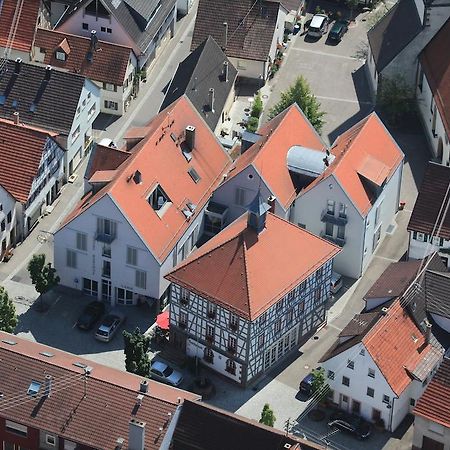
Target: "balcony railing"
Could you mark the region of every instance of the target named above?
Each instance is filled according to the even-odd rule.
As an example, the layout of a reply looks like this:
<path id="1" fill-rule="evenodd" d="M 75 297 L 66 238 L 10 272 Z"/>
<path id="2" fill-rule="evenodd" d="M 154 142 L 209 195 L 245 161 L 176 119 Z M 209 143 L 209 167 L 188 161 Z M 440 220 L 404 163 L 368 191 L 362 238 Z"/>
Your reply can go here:
<path id="1" fill-rule="evenodd" d="M 95 235 L 95 240 L 101 242 L 105 243 L 110 244 L 116 239 L 116 235 L 114 234 L 105 234 L 107 233 L 97 231 Z"/>
<path id="2" fill-rule="evenodd" d="M 340 214 L 336 216 L 325 209 L 325 210 L 322 211 L 321 217 L 321 221 L 324 222 L 330 223 L 335 225 L 342 226 L 346 225 L 348 221 L 347 216 L 347 215 Z"/>
<path id="3" fill-rule="evenodd" d="M 321 237 L 342 247 L 345 245 L 346 241 L 346 239 L 344 238 L 335 237 L 328 235 L 324 232 L 323 231 L 320 233 L 320 237 Z"/>

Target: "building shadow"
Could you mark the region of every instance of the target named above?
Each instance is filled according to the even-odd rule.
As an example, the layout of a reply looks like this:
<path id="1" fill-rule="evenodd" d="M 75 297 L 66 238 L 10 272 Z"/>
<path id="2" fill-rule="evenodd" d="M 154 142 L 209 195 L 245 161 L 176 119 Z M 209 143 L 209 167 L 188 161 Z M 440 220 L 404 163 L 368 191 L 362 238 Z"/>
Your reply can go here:
<path id="1" fill-rule="evenodd" d="M 96 118 L 93 123 L 93 129 L 97 130 L 106 131 L 107 128 L 112 124 L 118 120 L 121 116 L 117 115 L 113 115 L 104 113 L 99 113 L 99 114 Z"/>

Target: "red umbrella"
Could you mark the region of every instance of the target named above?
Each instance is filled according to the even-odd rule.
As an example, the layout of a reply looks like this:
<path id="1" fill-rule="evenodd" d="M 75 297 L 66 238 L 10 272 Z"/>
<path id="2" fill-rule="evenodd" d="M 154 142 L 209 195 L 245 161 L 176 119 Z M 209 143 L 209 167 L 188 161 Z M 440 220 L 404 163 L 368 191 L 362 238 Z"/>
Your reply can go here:
<path id="1" fill-rule="evenodd" d="M 156 318 L 156 323 L 160 329 L 161 328 L 163 330 L 168 330 L 169 328 L 169 311 L 167 310 L 158 315 Z"/>

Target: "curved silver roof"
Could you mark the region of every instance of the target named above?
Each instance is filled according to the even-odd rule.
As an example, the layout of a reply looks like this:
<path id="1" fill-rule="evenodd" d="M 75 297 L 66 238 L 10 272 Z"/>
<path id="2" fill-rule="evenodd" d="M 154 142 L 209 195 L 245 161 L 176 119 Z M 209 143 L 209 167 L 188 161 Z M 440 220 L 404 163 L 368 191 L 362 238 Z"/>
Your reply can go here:
<path id="1" fill-rule="evenodd" d="M 287 153 L 287 164 L 290 171 L 316 178 L 323 173 L 326 168 L 324 160 L 326 156 L 325 152 L 316 150 L 301 146 L 292 146 Z M 331 154 L 327 156 L 330 164 L 334 160 L 334 156 Z"/>

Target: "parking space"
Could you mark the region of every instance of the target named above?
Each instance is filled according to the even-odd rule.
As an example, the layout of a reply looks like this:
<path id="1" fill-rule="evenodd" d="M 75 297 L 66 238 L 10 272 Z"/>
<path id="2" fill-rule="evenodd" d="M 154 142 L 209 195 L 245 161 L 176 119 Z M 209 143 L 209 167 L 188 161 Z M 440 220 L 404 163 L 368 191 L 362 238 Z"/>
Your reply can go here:
<path id="1" fill-rule="evenodd" d="M 75 291 L 62 288 L 58 288 L 57 290 L 48 294 L 44 301 L 49 308 L 44 312 L 39 312 L 39 299 L 35 301 L 29 296 L 14 296 L 19 322 L 15 332 L 20 336 L 82 356 L 103 364 L 123 370 L 125 369 L 125 360 L 122 333 L 124 329 L 131 331 L 138 327 L 143 331 L 148 329 L 155 319 L 156 312 L 146 305 L 137 307 L 121 307 L 117 308 L 127 317 L 125 323 L 120 326 L 110 342 L 101 342 L 95 339 L 94 335 L 99 322 L 90 331 L 83 331 L 77 328 L 76 323 L 77 319 L 86 305 L 94 299 Z M 112 309 L 108 304 L 105 313 Z"/>

